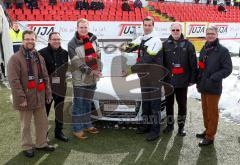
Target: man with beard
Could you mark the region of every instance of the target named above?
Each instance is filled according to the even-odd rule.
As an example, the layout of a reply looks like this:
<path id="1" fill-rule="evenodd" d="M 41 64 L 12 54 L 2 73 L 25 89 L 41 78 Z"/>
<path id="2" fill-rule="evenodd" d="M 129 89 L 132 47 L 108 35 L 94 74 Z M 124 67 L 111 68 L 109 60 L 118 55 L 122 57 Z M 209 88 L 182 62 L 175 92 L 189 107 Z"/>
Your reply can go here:
<path id="1" fill-rule="evenodd" d="M 55 148 L 47 144 L 47 136 L 48 122 L 45 107 L 45 102 L 50 103 L 52 98 L 48 75 L 43 57 L 35 50 L 35 45 L 37 37 L 34 31 L 27 30 L 23 32 L 23 44 L 20 48 L 18 52 L 13 55 L 9 60 L 7 70 L 9 83 L 12 91 L 14 109 L 18 110 L 20 115 L 21 131 L 21 135 L 23 152 L 26 157 L 34 157 L 34 146 L 37 150 L 50 151 L 54 151 Z M 33 115 L 36 135 L 36 145 L 32 144 L 31 129 L 31 121 Z"/>

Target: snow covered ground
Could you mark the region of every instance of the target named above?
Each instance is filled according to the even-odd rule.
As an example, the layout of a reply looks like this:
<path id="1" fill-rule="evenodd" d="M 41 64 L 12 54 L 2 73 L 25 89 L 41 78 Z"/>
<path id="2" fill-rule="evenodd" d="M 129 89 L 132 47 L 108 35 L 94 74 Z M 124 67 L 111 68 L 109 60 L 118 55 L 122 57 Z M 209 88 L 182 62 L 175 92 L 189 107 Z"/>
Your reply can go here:
<path id="1" fill-rule="evenodd" d="M 220 107 L 221 116 L 226 118 L 230 120 L 235 122 L 240 123 L 240 80 L 237 79 L 238 74 L 239 76 L 240 58 L 238 57 L 232 57 L 232 60 L 234 68 L 232 73 L 230 76 L 223 80 L 223 92 L 220 99 L 219 109 Z M 197 92 L 196 87 L 197 86 L 193 86 L 189 88 L 188 97 L 197 98 L 195 99 L 200 99 L 200 94 Z"/>

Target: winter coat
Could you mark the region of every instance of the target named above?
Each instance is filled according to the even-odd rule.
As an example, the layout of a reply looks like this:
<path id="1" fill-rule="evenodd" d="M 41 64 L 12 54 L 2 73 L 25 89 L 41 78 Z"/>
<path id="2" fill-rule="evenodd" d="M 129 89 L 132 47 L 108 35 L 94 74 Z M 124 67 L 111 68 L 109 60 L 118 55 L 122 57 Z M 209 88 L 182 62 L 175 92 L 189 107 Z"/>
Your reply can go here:
<path id="1" fill-rule="evenodd" d="M 196 83 L 197 69 L 197 59 L 195 49 L 192 43 L 186 39 L 184 39 L 183 34 L 179 40 L 180 41 L 174 41 L 173 37 L 171 35 L 163 44 L 163 48 L 162 50 L 164 67 L 168 68 L 169 73 L 167 77 L 165 79 L 166 82 L 171 84 L 175 88 L 184 88 L 189 86 L 189 84 L 193 84 Z M 176 67 L 183 68 L 183 73 L 175 73 L 174 70 Z"/>
<path id="2" fill-rule="evenodd" d="M 85 58 L 85 54 L 84 45 L 82 40 L 77 38 L 77 31 L 74 36 L 70 41 L 68 44 L 68 51 L 71 62 L 71 69 L 73 81 L 73 85 L 76 86 L 86 86 L 95 85 L 97 80 L 97 78 L 93 75 L 90 74 L 91 70 L 91 68 L 86 65 Z M 92 44 L 95 51 L 98 56 L 97 64 L 98 63 L 99 70 L 101 70 L 100 53 L 97 42 L 97 38 L 94 34 L 90 33 L 89 32 L 90 41 Z"/>
<path id="3" fill-rule="evenodd" d="M 10 59 L 7 67 L 8 79 L 11 89 L 13 101 L 13 105 L 16 110 L 33 110 L 43 108 L 45 107 L 45 103 L 46 99 L 48 99 L 52 98 L 48 75 L 45 63 L 43 57 L 39 54 L 38 53 L 42 69 L 43 79 L 43 80 L 45 84 L 45 88 L 44 90 L 39 92 L 37 88 L 29 89 L 27 87 L 29 81 L 28 76 L 28 69 L 24 53 L 25 53 L 24 49 L 22 46 L 19 51 L 14 54 Z M 38 81 L 38 77 L 37 64 L 33 58 L 31 61 L 35 79 L 36 84 Z M 27 107 L 20 107 L 19 105 L 23 103 L 25 101 L 27 101 Z"/>
<path id="4" fill-rule="evenodd" d="M 200 93 L 207 93 L 219 95 L 222 93 L 222 80 L 231 74 L 232 70 L 232 63 L 230 55 L 228 49 L 224 47 L 220 44 L 218 40 L 215 40 L 215 45 L 212 51 L 207 52 L 205 48 L 206 48 L 207 42 L 203 47 L 200 52 L 199 61 L 199 69 L 197 88 Z M 200 62 L 204 63 L 204 68 L 201 67 Z"/>
<path id="5" fill-rule="evenodd" d="M 48 72 L 48 76 L 49 75 L 52 92 L 58 95 L 64 96 L 65 95 L 66 87 L 66 73 L 68 69 L 68 52 L 60 47 L 60 48 L 56 50 L 52 49 L 50 45 L 48 45 L 48 46 L 40 50 L 39 51 L 39 52 L 43 57 L 45 61 Z M 59 77 L 60 79 L 60 83 L 52 82 L 52 81 L 54 77 Z"/>

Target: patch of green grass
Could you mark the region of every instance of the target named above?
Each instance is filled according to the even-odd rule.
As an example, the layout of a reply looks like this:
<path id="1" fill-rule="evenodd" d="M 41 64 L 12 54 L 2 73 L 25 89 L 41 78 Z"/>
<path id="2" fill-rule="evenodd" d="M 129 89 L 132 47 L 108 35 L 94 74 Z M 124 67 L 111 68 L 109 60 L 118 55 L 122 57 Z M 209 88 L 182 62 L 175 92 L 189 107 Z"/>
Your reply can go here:
<path id="1" fill-rule="evenodd" d="M 13 109 L 10 100 L 10 91 L 1 84 L 0 93 L 0 109 L 1 113 L 0 118 L 0 164 L 18 164 L 72 164 L 70 165 L 77 164 L 85 165 L 98 164 L 111 165 L 118 164 L 122 165 L 139 164 L 151 164 L 155 165 L 162 164 L 170 165 L 179 164 L 196 164 L 200 165 L 229 164 L 235 165 L 240 163 L 240 146 L 239 142 L 240 130 L 240 126 L 233 123 L 225 122 L 224 120 L 220 119 L 218 132 L 216 138 L 215 145 L 211 147 L 206 147 L 202 149 L 198 147 L 199 139 L 195 139 L 195 133 L 203 130 L 202 115 L 199 102 L 191 99 L 189 99 L 188 106 L 188 115 L 186 124 L 187 136 L 183 138 L 176 136 L 177 126 L 175 123 L 175 129 L 173 133 L 168 135 L 162 134 L 159 139 L 153 142 L 149 142 L 145 141 L 144 136 L 135 134 L 133 129 L 101 129 L 101 133 L 98 135 L 92 135 L 88 134 L 89 139 L 85 140 L 79 140 L 72 135 L 70 125 L 66 123 L 64 131 L 66 135 L 70 137 L 70 142 L 67 143 L 56 140 L 53 136 L 54 126 L 54 111 L 51 112 L 49 120 L 49 134 L 50 144 L 56 146 L 56 151 L 52 153 L 47 153 L 36 151 L 34 158 L 26 158 L 21 154 L 20 137 L 20 125 L 18 112 Z"/>

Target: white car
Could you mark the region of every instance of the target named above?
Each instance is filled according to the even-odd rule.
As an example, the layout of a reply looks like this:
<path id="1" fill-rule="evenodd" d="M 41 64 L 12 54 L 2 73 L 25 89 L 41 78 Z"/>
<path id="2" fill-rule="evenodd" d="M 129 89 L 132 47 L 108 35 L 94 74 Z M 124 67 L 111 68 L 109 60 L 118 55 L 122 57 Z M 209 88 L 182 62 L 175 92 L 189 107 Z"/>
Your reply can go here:
<path id="1" fill-rule="evenodd" d="M 138 122 L 142 120 L 141 96 L 140 83 L 137 74 L 132 74 L 126 77 L 122 77 L 122 71 L 124 67 L 124 60 L 127 60 L 127 65 L 134 65 L 136 61 L 137 53 L 124 53 L 119 51 L 118 48 L 123 42 L 131 41 L 131 39 L 117 39 L 100 39 L 101 46 L 103 49 L 101 52 L 101 59 L 103 64 L 103 68 L 102 72 L 103 76 L 97 84 L 97 87 L 94 99 L 95 110 L 93 112 L 91 117 L 97 120 L 109 121 L 128 122 Z M 162 119 L 166 117 L 165 96 L 164 88 L 162 87 L 161 109 Z"/>

